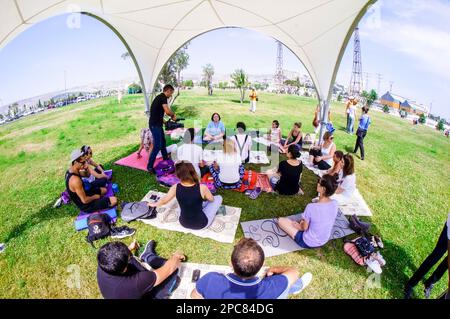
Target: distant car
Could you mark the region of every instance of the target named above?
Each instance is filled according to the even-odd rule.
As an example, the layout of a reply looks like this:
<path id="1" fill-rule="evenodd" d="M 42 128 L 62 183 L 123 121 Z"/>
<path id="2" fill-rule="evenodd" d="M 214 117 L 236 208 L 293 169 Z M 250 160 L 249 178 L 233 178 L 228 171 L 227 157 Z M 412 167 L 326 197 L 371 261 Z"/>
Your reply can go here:
<path id="1" fill-rule="evenodd" d="M 76 99 L 76 103 L 78 103 L 83 102 L 87 100 L 85 97 L 79 97 Z"/>

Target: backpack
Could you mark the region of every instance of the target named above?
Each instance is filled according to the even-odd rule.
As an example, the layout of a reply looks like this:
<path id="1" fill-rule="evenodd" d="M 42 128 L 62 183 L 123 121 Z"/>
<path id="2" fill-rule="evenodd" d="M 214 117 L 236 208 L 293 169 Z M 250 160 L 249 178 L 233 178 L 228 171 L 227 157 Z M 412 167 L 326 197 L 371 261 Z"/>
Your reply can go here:
<path id="1" fill-rule="evenodd" d="M 357 264 L 361 266 L 364 266 L 365 264 L 365 258 L 361 256 L 361 255 L 355 244 L 352 242 L 348 242 L 344 244 L 344 252 L 351 257 L 353 261 Z"/>
<path id="2" fill-rule="evenodd" d="M 157 177 L 158 182 L 162 185 L 165 186 L 170 187 L 180 182 L 179 178 L 173 173 L 172 174 L 162 175 Z"/>
<path id="3" fill-rule="evenodd" d="M 150 219 L 156 217 L 156 208 L 148 206 L 147 202 L 143 201 L 139 202 L 136 202 L 126 203 L 123 207 L 121 214 L 121 217 L 123 221 L 129 222 L 133 221 L 139 218 L 146 218 Z"/>
<path id="4" fill-rule="evenodd" d="M 354 242 L 355 245 L 362 257 L 367 257 L 371 255 L 371 254 L 375 252 L 375 248 L 369 239 L 365 237 L 359 237 L 361 238 L 357 238 Z"/>
<path id="5" fill-rule="evenodd" d="M 91 244 L 95 248 L 93 242 L 100 239 L 105 238 L 109 236 L 111 231 L 110 222 L 110 218 L 108 214 L 102 213 L 94 213 L 89 216 L 87 220 L 88 228 L 88 234 L 86 237 L 87 242 Z"/>
<path id="6" fill-rule="evenodd" d="M 166 175 L 171 174 L 175 172 L 175 165 L 173 161 L 174 160 L 169 159 L 168 160 L 164 160 L 160 162 L 154 167 L 156 174 L 157 177 L 159 177 L 163 175 Z"/>

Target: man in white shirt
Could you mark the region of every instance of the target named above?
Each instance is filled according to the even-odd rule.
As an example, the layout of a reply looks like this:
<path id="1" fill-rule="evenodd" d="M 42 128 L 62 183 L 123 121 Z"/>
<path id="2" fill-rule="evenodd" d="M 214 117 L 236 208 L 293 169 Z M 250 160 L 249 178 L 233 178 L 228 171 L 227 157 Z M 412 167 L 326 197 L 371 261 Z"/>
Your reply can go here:
<path id="1" fill-rule="evenodd" d="M 203 160 L 203 150 L 200 146 L 193 143 L 195 132 L 194 128 L 189 128 L 185 133 L 183 140 L 183 144 L 177 150 L 177 160 L 182 160 L 187 161 L 192 163 L 200 179 L 201 177 L 201 172 L 200 168 L 202 168 L 205 166 L 205 162 Z"/>
<path id="2" fill-rule="evenodd" d="M 250 153 L 252 146 L 252 139 L 249 135 L 245 134 L 246 129 L 246 125 L 242 122 L 238 122 L 236 126 L 237 133 L 236 134 L 233 138 L 233 139 L 235 143 L 236 149 L 240 156 L 243 162 L 248 163 L 250 158 Z"/>
<path id="3" fill-rule="evenodd" d="M 450 287 L 450 262 L 449 258 L 450 252 L 450 213 L 449 213 L 443 230 L 433 251 L 425 260 L 408 282 L 405 287 L 405 299 L 410 299 L 413 293 L 413 289 L 440 260 L 447 252 L 447 256 L 442 261 L 430 277 L 424 282 L 424 290 L 426 298 L 429 298 L 434 285 L 440 280 L 447 270 L 449 271 L 449 289 Z M 446 299 L 450 298 L 450 293 L 447 291 Z"/>

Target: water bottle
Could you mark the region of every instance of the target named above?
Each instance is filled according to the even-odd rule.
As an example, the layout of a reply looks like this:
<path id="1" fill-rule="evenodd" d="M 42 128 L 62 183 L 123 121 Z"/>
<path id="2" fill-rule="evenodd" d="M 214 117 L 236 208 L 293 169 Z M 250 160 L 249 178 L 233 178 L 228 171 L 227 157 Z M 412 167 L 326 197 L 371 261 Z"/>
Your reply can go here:
<path id="1" fill-rule="evenodd" d="M 112 189 L 114 194 L 117 194 L 119 192 L 119 188 L 118 184 L 114 183 L 113 185 L 112 183 Z"/>

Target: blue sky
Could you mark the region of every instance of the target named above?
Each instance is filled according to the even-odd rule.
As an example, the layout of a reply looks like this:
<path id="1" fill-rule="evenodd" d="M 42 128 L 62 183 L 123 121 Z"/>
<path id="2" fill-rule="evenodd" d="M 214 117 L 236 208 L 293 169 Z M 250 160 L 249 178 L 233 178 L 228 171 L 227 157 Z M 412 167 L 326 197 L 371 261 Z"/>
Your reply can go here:
<path id="1" fill-rule="evenodd" d="M 376 72 L 382 74 L 381 91 L 386 92 L 393 81 L 393 92 L 427 105 L 433 103 L 432 113 L 450 118 L 450 23 L 450 1 L 442 0 L 382 0 L 366 15 L 360 25 L 363 71 L 369 73 L 369 88 L 377 88 Z M 110 30 L 99 22 L 88 17 L 82 16 L 82 27 L 78 29 L 67 29 L 65 15 L 45 21 L 28 29 L 0 50 L 0 104 L 8 104 L 21 99 L 45 93 L 64 89 L 64 69 L 67 73 L 67 88 L 107 80 L 118 80 L 137 75 L 132 61 L 120 59 L 125 47 Z M 256 32 L 234 28 L 214 31 L 192 40 L 188 50 L 191 62 L 185 73 L 200 73 L 203 65 L 213 63 L 217 73 L 229 73 L 241 67 L 251 74 L 274 73 L 276 49 L 274 40 Z M 341 84 L 349 85 L 353 50 L 352 42 L 347 49 L 336 80 Z M 286 49 L 284 53 L 284 69 L 305 72 L 301 62 Z"/>

